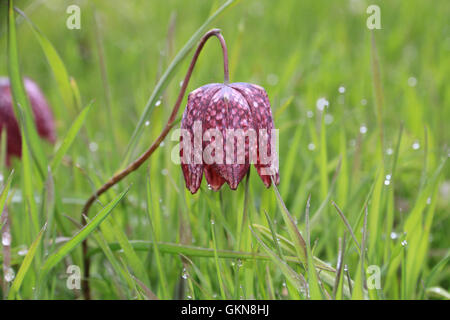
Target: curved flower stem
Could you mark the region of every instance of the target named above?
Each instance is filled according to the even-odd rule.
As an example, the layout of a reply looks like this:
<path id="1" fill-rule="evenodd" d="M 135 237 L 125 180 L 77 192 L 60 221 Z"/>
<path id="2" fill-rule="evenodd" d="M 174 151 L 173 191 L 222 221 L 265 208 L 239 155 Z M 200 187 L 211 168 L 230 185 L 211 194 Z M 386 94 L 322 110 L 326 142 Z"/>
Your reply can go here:
<path id="1" fill-rule="evenodd" d="M 220 33 L 221 29 L 212 29 L 206 33 L 200 40 L 182 84 L 179 94 L 169 118 L 165 126 L 160 134 L 147 150 L 133 162 L 124 169 L 114 175 L 87 200 L 82 210 L 82 224 L 85 225 L 87 221 L 89 210 L 93 203 L 104 193 L 142 165 L 153 153 L 159 146 L 173 127 L 181 103 L 186 92 L 187 86 L 200 53 L 208 39 L 213 36 L 218 38 L 222 47 L 224 62 L 224 82 L 228 84 L 229 80 L 228 55 L 226 44 L 224 38 Z M 85 299 L 89 300 L 91 298 L 89 282 L 90 264 L 90 259 L 88 255 L 88 248 L 87 239 L 85 239 L 82 244 L 82 248 L 84 269 L 84 279 L 82 283 L 82 288 Z"/>

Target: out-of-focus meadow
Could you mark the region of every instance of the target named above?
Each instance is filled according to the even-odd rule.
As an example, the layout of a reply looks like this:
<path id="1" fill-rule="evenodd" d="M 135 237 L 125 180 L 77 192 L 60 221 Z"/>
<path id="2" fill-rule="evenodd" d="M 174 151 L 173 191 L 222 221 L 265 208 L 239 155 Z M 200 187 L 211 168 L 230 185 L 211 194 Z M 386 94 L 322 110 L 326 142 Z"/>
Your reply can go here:
<path id="1" fill-rule="evenodd" d="M 192 195 L 185 188 L 181 168 L 170 159 L 176 142 L 170 135 L 145 165 L 111 190 L 90 209 L 91 229 L 79 233 L 82 206 L 88 197 L 114 173 L 134 159 L 152 143 L 167 121 L 193 52 L 188 53 L 150 105 L 148 117 L 141 117 L 153 91 L 184 45 L 224 1 L 82 1 L 50 0 L 13 2 L 34 24 L 15 13 L 20 73 L 37 81 L 48 98 L 55 116 L 58 139 L 56 145 L 42 144 L 50 172 L 40 172 L 34 158 L 15 160 L 12 167 L 2 167 L 0 192 L 7 196 L 11 241 L 11 264 L 2 270 L 3 298 L 82 299 L 82 291 L 68 287 L 68 265 L 79 266 L 84 277 L 80 240 L 87 235 L 91 263 L 90 284 L 93 299 L 136 299 L 157 297 L 161 299 L 286 299 L 329 298 L 412 299 L 449 298 L 450 280 L 449 258 L 450 170 L 446 160 L 450 155 L 450 83 L 450 3 L 446 0 L 422 1 L 349 1 L 245 0 L 233 2 L 203 29 L 220 28 L 229 48 L 231 81 L 258 83 L 266 89 L 271 101 L 275 125 L 279 129 L 280 199 L 273 188 L 266 189 L 253 168 L 245 195 L 245 181 L 233 192 L 225 185 L 218 193 L 208 189 L 205 180 L 198 194 Z M 222 51 L 216 39 L 207 42 L 194 71 L 188 90 L 223 79 Z M 8 75 L 11 62 L 8 56 L 8 1 L 0 1 L 0 75 Z M 72 143 L 57 167 L 54 160 L 76 118 L 93 101 Z M 366 25 L 368 5 L 377 3 L 381 10 L 381 29 L 370 31 Z M 81 8 L 81 30 L 66 28 L 67 6 L 74 4 Z M 141 138 L 128 150 L 131 138 L 140 120 L 144 124 Z M 46 58 L 53 45 L 63 64 Z M 59 80 L 64 67 L 72 80 L 67 87 Z M 300 249 L 297 228 L 308 243 Z M 305 209 L 309 194 L 311 207 L 306 221 Z M 13 167 L 15 172 L 8 188 L 8 178 Z M 303 248 L 309 258 L 300 262 Z M 338 256 L 344 257 L 342 267 L 337 266 Z M 107 216 L 104 220 L 94 218 L 96 213 Z M 0 253 L 0 262 L 4 262 L 5 250 Z M 47 221 L 47 229 L 38 234 Z"/>

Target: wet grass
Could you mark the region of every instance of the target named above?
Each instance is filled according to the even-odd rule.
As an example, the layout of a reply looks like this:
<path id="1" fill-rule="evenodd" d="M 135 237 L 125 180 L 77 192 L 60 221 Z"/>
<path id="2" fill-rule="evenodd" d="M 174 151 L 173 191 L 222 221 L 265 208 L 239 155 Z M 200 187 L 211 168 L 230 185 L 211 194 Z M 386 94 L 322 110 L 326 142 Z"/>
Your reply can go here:
<path id="1" fill-rule="evenodd" d="M 163 2 L 122 2 L 113 8 L 104 1 L 80 2 L 82 21 L 81 30 L 66 29 L 68 1 L 15 1 L 16 11 L 4 1 L 0 4 L 0 73 L 12 78 L 16 114 L 20 114 L 24 156 L 10 167 L 1 166 L 0 209 L 7 209 L 9 220 L 2 216 L 2 298 L 82 299 L 82 291 L 68 288 L 68 266 L 79 266 L 83 277 L 82 240 L 88 239 L 91 268 L 89 279 L 93 298 L 98 299 L 364 299 L 448 299 L 450 286 L 449 253 L 450 171 L 446 161 L 449 155 L 450 88 L 447 80 L 450 69 L 449 5 L 446 0 L 432 2 L 412 1 L 408 6 L 380 1 L 382 29 L 372 32 L 366 28 L 366 1 L 283 1 L 282 5 L 272 1 L 185 2 L 172 0 Z M 213 27 L 221 28 L 229 47 L 231 80 L 256 83 L 267 88 L 279 133 L 280 186 L 266 190 L 254 169 L 235 192 L 225 186 L 218 193 L 208 189 L 205 182 L 195 196 L 185 189 L 181 169 L 171 161 L 172 148 L 178 143 L 169 136 L 145 165 L 99 199 L 91 211 L 87 228 L 79 224 L 82 206 L 92 192 L 149 146 L 160 132 L 170 114 L 195 43 L 203 32 Z M 27 74 L 42 86 L 57 120 L 58 142 L 54 147 L 39 141 L 30 120 L 30 110 L 19 78 Z M 212 40 L 205 46 L 188 88 L 189 92 L 206 83 L 219 82 L 223 76 L 220 46 Z M 5 140 L 2 134 L 0 153 L 4 155 Z"/>

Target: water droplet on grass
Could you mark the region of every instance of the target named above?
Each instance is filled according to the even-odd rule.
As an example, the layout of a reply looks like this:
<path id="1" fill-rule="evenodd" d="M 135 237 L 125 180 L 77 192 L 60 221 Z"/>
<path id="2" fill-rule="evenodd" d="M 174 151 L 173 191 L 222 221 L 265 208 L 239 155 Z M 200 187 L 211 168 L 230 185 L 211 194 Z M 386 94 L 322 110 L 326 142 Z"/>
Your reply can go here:
<path id="1" fill-rule="evenodd" d="M 98 144 L 95 142 L 91 142 L 89 145 L 89 150 L 92 152 L 96 152 L 98 149 Z"/>
<path id="2" fill-rule="evenodd" d="M 367 127 L 365 125 L 361 125 L 360 128 L 360 133 L 363 134 L 367 133 Z"/>
<path id="3" fill-rule="evenodd" d="M 11 244 L 11 234 L 8 232 L 4 232 L 2 235 L 2 245 L 5 246 L 10 246 Z"/>
<path id="4" fill-rule="evenodd" d="M 145 123 L 145 126 L 149 126 L 150 125 L 150 121 L 148 119 Z"/>
<path id="5" fill-rule="evenodd" d="M 341 94 L 345 93 L 346 90 L 344 86 L 340 86 L 338 90 L 340 94 L 341 92 Z"/>
<path id="6" fill-rule="evenodd" d="M 18 251 L 18 255 L 20 256 L 24 256 L 28 253 L 28 249 L 25 247 L 24 247 Z"/>
<path id="7" fill-rule="evenodd" d="M 15 273 L 13 269 L 11 268 L 7 268 L 4 274 L 4 278 L 6 282 L 10 282 L 14 280 L 15 276 Z"/>
<path id="8" fill-rule="evenodd" d="M 309 143 L 308 145 L 308 149 L 311 151 L 315 150 L 315 144 L 313 143 Z"/>
<path id="9" fill-rule="evenodd" d="M 414 77 L 409 77 L 408 80 L 408 85 L 411 87 L 415 87 L 417 84 L 417 79 Z"/>
<path id="10" fill-rule="evenodd" d="M 316 106 L 318 110 L 322 111 L 327 107 L 329 106 L 329 101 L 325 98 L 321 97 L 323 98 L 319 98 L 316 103 Z"/>
<path id="11" fill-rule="evenodd" d="M 419 142 L 415 141 L 417 142 L 414 142 L 412 146 L 413 150 L 417 150 L 421 147 L 420 146 Z"/>
<path id="12" fill-rule="evenodd" d="M 313 111 L 309 110 L 307 112 L 307 116 L 308 118 L 312 118 L 314 115 Z"/>

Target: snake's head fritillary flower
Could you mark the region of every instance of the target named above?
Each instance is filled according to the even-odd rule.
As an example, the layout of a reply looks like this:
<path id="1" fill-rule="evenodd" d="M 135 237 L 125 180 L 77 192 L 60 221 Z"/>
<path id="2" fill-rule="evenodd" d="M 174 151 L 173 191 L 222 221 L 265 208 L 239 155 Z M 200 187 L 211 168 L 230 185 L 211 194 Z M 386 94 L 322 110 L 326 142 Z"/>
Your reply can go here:
<path id="1" fill-rule="evenodd" d="M 277 185 L 279 183 L 278 160 L 276 153 L 274 124 L 270 104 L 267 93 L 262 87 L 247 83 L 236 83 L 226 84 L 214 83 L 200 87 L 189 94 L 187 105 L 181 121 L 180 153 L 182 169 L 187 187 L 193 194 L 199 189 L 204 172 L 209 187 L 217 192 L 226 181 L 231 189 L 235 190 L 253 163 L 266 188 L 271 186 L 271 176 Z"/>
<path id="2" fill-rule="evenodd" d="M 6 161 L 8 166 L 10 163 L 10 159 L 12 156 L 21 157 L 22 145 L 20 128 L 14 113 L 10 82 L 7 77 L 0 77 L 0 136 L 5 130 L 7 135 Z M 33 113 L 37 131 L 42 138 L 46 139 L 52 143 L 56 140 L 53 116 L 44 95 L 36 83 L 29 78 L 25 78 L 24 81 L 25 90 L 27 94 Z"/>

